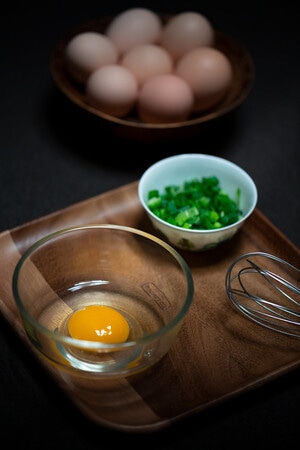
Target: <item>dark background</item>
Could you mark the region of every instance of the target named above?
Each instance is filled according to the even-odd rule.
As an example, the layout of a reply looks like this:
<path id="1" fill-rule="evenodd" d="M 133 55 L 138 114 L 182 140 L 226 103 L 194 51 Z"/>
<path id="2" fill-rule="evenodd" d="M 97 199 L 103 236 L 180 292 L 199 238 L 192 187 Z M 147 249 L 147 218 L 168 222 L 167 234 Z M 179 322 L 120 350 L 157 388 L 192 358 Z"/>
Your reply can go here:
<path id="1" fill-rule="evenodd" d="M 25 2 L 7 2 L 1 9 L 0 46 L 1 50 L 0 145 L 0 232 L 17 226 L 67 206 L 138 179 L 150 163 L 167 155 L 184 152 L 213 153 L 241 165 L 255 180 L 258 190 L 258 207 L 293 243 L 300 245 L 299 224 L 300 210 L 299 201 L 300 137 L 299 108 L 300 104 L 299 21 L 296 2 L 269 2 L 203 1 L 167 2 L 91 1 L 45 1 L 36 4 Z M 201 12 L 209 18 L 215 27 L 239 41 L 251 53 L 255 66 L 255 82 L 248 98 L 235 112 L 192 138 L 151 144 L 135 142 L 129 139 L 119 139 L 101 129 L 96 119 L 84 113 L 63 96 L 54 83 L 49 68 L 50 54 L 67 31 L 84 23 L 105 16 L 112 16 L 128 8 L 142 6 L 163 13 L 174 13 L 190 10 Z M 61 448 L 90 450 L 104 448 L 104 439 L 110 447 L 116 447 L 121 436 L 121 444 L 135 450 L 147 445 L 158 450 L 190 448 L 213 449 L 226 448 L 287 448 L 298 440 L 300 394 L 299 369 L 222 405 L 195 415 L 166 430 L 146 436 L 121 434 L 95 425 L 78 412 L 22 345 L 4 319 L 0 316 L 0 423 L 1 439 L 13 446 L 25 445 L 32 449 Z"/>

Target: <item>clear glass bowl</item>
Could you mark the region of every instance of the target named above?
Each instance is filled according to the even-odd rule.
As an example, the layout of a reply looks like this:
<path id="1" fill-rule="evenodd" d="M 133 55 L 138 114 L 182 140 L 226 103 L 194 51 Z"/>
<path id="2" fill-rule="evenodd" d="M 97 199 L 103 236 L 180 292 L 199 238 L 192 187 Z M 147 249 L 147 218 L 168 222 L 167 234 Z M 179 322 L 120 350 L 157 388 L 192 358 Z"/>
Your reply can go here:
<path id="1" fill-rule="evenodd" d="M 170 246 L 156 237 L 139 230 L 123 226 L 104 224 L 96 225 L 92 224 L 59 230 L 41 239 L 31 246 L 21 257 L 16 266 L 13 276 L 13 294 L 27 334 L 32 346 L 39 355 L 61 370 L 84 377 L 111 378 L 127 376 L 144 370 L 156 363 L 167 353 L 175 339 L 192 302 L 194 287 L 191 272 L 183 258 Z M 118 342 L 98 341 L 86 334 L 79 338 L 70 331 L 70 319 L 75 312 L 96 305 L 105 306 L 121 315 L 128 325 L 129 334 L 127 340 Z M 94 331 L 92 312 L 88 320 L 79 320 L 79 329 L 84 332 Z M 112 321 L 113 331 L 120 323 Z"/>

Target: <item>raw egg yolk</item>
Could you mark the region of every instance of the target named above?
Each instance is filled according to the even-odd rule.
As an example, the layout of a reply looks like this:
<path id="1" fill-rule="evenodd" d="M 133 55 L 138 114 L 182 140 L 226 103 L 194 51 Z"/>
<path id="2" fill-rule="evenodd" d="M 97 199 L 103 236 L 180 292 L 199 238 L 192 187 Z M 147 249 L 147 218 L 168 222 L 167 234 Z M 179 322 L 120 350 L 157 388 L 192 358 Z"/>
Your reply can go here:
<path id="1" fill-rule="evenodd" d="M 68 322 L 68 329 L 70 334 L 73 338 L 83 340 L 96 341 L 109 344 L 126 342 L 129 334 L 129 326 L 127 321 L 123 315 L 113 308 L 102 305 L 91 305 L 93 306 L 88 306 L 73 313 Z"/>

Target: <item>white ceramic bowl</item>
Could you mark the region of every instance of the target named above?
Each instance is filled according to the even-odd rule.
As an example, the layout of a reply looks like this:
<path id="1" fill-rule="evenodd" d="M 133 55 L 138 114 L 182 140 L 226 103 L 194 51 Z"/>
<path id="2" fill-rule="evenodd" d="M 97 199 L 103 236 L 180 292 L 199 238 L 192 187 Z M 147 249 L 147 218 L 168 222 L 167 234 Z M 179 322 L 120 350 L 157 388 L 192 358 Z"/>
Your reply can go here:
<path id="1" fill-rule="evenodd" d="M 152 224 L 159 236 L 172 245 L 185 250 L 196 251 L 203 251 L 216 247 L 221 243 L 230 239 L 234 236 L 253 211 L 257 203 L 257 189 L 253 180 L 246 171 L 232 162 L 223 158 L 206 154 L 194 154 L 183 154 L 171 156 L 156 162 L 147 169 L 140 179 L 138 187 L 138 192 L 141 203 L 145 210 Z M 219 180 L 220 186 L 233 200 L 236 196 L 236 192 L 239 187 L 241 193 L 239 206 L 243 214 L 238 221 L 230 225 L 221 228 L 210 230 L 203 230 L 187 229 L 173 225 L 157 217 L 147 206 L 148 194 L 150 190 L 157 189 L 162 193 L 167 185 L 181 185 L 185 182 L 195 178 L 209 177 L 216 176 Z"/>

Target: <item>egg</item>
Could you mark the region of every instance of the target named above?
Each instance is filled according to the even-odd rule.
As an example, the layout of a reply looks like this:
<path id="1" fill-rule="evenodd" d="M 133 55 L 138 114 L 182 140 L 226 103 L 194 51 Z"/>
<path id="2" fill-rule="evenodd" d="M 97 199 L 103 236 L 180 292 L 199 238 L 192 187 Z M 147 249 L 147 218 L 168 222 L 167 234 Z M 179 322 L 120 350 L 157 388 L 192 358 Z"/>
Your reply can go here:
<path id="1" fill-rule="evenodd" d="M 121 64 L 129 69 L 135 76 L 140 86 L 149 78 L 155 75 L 166 73 L 170 73 L 173 69 L 173 60 L 167 51 L 158 45 L 154 44 L 142 44 L 131 49 L 122 56 Z"/>
<path id="2" fill-rule="evenodd" d="M 68 329 L 70 336 L 76 339 L 83 340 L 100 342 L 109 344 L 118 343 L 122 343 L 126 341 L 129 335 L 130 329 L 127 321 L 121 313 L 115 309 L 104 305 L 91 305 L 73 312 L 68 321 Z"/>
<path id="3" fill-rule="evenodd" d="M 135 46 L 148 43 L 157 43 L 160 41 L 162 28 L 162 23 L 160 17 L 152 11 L 146 8 L 131 8 L 115 16 L 114 18 L 108 26 L 105 33 L 114 44 L 120 54 L 123 54 L 130 49 Z"/>
<path id="4" fill-rule="evenodd" d="M 228 91 L 231 85 L 233 78 L 233 71 L 232 66 L 227 56 L 219 50 L 211 47 L 199 47 L 188 52 L 179 59 L 176 66 L 175 73 L 186 81 L 192 89 L 195 99 L 193 110 L 195 112 L 200 113 L 211 108 L 221 101 L 224 96 Z"/>
<path id="5" fill-rule="evenodd" d="M 118 117 L 122 117 L 128 114 L 134 106 L 138 95 L 138 84 L 136 79 L 132 73 L 127 68 L 117 64 L 110 65 L 107 65 L 95 70 L 88 78 L 85 87 L 86 98 L 89 103 L 103 112 Z"/>
<path id="6" fill-rule="evenodd" d="M 139 116 L 142 121 L 152 123 L 171 123 L 184 121 L 188 118 L 192 110 L 194 100 L 192 91 L 189 85 L 182 79 L 176 75 L 172 74 L 160 74 L 150 78 L 141 86 L 139 94 L 137 108 Z"/>
<path id="7" fill-rule="evenodd" d="M 100 33 L 89 31 L 91 32 L 85 32 L 75 35 L 67 44 L 65 50 L 65 59 L 66 67 L 72 77 L 80 83 L 84 83 L 90 74 L 96 69 L 104 65 L 116 63 L 119 56 L 115 46 L 108 37 Z"/>
<path id="8" fill-rule="evenodd" d="M 214 47 L 215 32 L 211 23 L 204 15 L 194 11 L 187 11 L 171 16 L 162 18 L 152 10 L 142 7 L 136 7 L 124 11 L 114 17 L 109 23 L 103 34 L 92 31 L 84 32 L 72 38 L 65 50 L 65 65 L 71 76 L 83 86 L 86 102 L 91 106 L 106 114 L 117 117 L 125 117 L 129 115 L 134 119 L 147 123 L 174 123 L 188 120 L 192 116 L 207 112 L 221 102 L 233 83 L 233 68 L 230 61 L 226 55 Z"/>
<path id="9" fill-rule="evenodd" d="M 191 11 L 187 11 L 178 14 L 169 19 L 169 20 L 165 25 L 162 32 L 161 44 L 171 55 L 176 60 L 190 50 L 197 47 L 204 46 L 211 46 L 214 42 L 214 28 L 208 19 L 203 15 L 199 13 Z"/>

